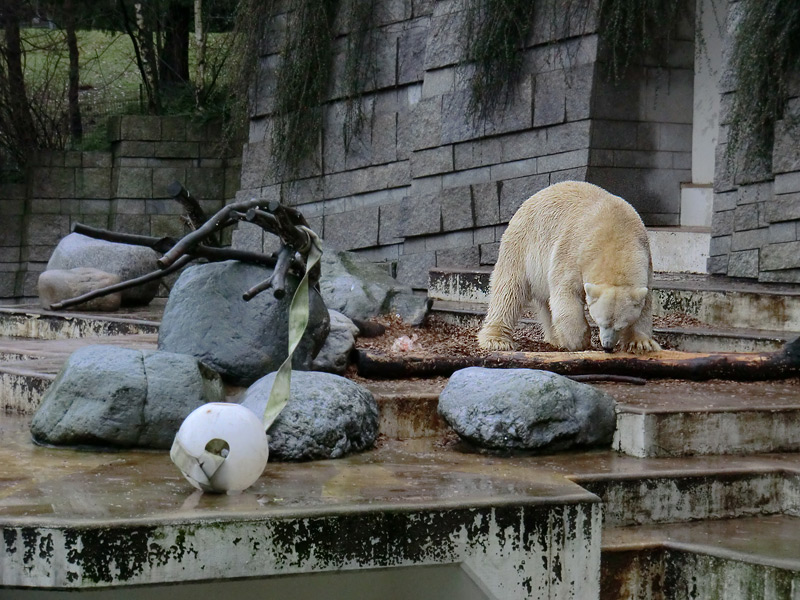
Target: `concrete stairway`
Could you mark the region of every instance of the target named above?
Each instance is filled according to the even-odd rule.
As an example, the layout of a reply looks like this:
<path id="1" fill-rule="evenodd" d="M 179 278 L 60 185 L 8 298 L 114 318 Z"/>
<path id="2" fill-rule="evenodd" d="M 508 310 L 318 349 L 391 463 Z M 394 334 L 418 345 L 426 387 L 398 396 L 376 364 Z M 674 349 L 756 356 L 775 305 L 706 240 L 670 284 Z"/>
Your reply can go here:
<path id="1" fill-rule="evenodd" d="M 373 459 L 368 454 L 359 459 L 404 470 L 405 487 L 412 491 L 420 484 L 407 473 L 407 463 L 418 461 L 423 472 L 430 465 L 444 465 L 443 471 L 480 474 L 484 468 L 504 478 L 506 471 L 527 473 L 545 486 L 570 484 L 598 499 L 603 505 L 603 529 L 586 537 L 600 554 L 599 583 L 584 589 L 598 589 L 602 600 L 642 599 L 659 600 L 724 597 L 732 600 L 797 598 L 800 591 L 800 455 L 794 454 L 800 446 L 800 382 L 738 383 L 649 382 L 646 386 L 600 384 L 619 401 L 614 452 L 606 450 L 537 457 L 484 458 L 463 452 L 436 413 L 438 395 L 445 381 L 367 382 L 381 406 L 381 431 L 386 441 Z M 57 315 L 22 307 L 0 309 L 0 365 L 0 404 L 23 419 L 38 407 L 38 400 L 68 354 L 86 343 L 107 343 L 154 348 L 159 312 L 121 316 Z M 437 311 L 446 308 L 454 318 L 480 318 L 489 272 L 440 272 L 433 273 L 431 291 Z M 732 305 L 770 306 L 769 314 L 797 318 L 800 296 L 790 291 L 750 289 L 733 291 L 724 301 Z M 714 294 L 727 295 L 724 291 L 707 289 L 691 295 L 687 282 L 663 280 L 663 298 L 680 298 L 659 303 L 676 310 L 697 309 L 694 314 L 713 315 L 732 309 L 713 308 Z M 764 317 L 780 341 L 793 334 L 780 319 Z M 299 473 L 294 466 L 283 475 L 287 481 Z M 462 316 L 444 302 L 455 303 Z"/>
<path id="2" fill-rule="evenodd" d="M 619 400 L 614 450 L 642 459 L 639 470 L 578 476 L 573 480 L 602 498 L 605 510 L 602 550 L 601 596 L 602 600 L 793 599 L 800 597 L 800 478 L 795 467 L 766 470 L 741 469 L 733 455 L 800 451 L 800 380 L 773 383 L 689 382 L 650 382 L 644 387 L 616 386 L 608 390 Z M 696 275 L 665 273 L 655 275 L 654 315 L 686 314 L 701 322 L 703 326 L 655 330 L 660 340 L 679 350 L 698 351 L 774 351 L 800 333 L 800 287 L 760 284 Z M 490 268 L 473 270 L 439 269 L 431 271 L 429 293 L 439 316 L 452 321 L 477 325 L 486 313 Z M 657 473 L 653 461 L 662 457 L 681 457 L 676 470 Z"/>

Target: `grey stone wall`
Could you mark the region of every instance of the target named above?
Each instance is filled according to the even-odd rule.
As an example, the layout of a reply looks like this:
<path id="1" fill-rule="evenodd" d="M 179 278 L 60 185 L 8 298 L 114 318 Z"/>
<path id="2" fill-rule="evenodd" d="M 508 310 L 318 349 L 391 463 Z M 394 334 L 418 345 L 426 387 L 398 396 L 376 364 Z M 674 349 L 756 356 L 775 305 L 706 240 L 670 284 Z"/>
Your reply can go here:
<path id="1" fill-rule="evenodd" d="M 3 217 L 3 226 L 0 230 L 0 298 L 35 296 L 38 276 L 45 267 L 55 245 L 78 223 L 122 232 L 156 236 L 180 236 L 188 231 L 181 217 L 182 207 L 167 195 L 167 186 L 174 180 L 180 181 L 200 202 L 206 212 L 211 215 L 233 198 L 239 185 L 241 159 L 236 151 L 221 159 L 217 143 L 222 138 L 217 124 L 197 124 L 180 117 L 125 116 L 112 120 L 110 127 L 111 152 L 46 151 L 39 154 L 34 160 L 25 184 L 0 186 L 0 213 Z"/>
<path id="2" fill-rule="evenodd" d="M 639 66 L 631 66 L 622 82 L 616 83 L 606 76 L 597 77 L 594 96 L 589 180 L 624 197 L 635 205 L 648 226 L 676 226 L 680 224 L 680 183 L 692 181 L 692 138 L 695 38 L 693 22 L 683 21 L 670 42 L 665 66 L 651 57 Z"/>
<path id="3" fill-rule="evenodd" d="M 483 121 L 467 117 L 469 76 L 461 62 L 459 35 L 465 7 L 462 0 L 380 0 L 379 58 L 375 84 L 367 99 L 371 123 L 346 151 L 341 136 L 345 107 L 335 82 L 327 105 L 319 152 L 295 182 L 270 177 L 270 124 L 275 76 L 280 60 L 280 32 L 287 15 L 278 15 L 273 22 L 275 34 L 265 45 L 253 98 L 249 142 L 244 149 L 240 198 L 277 199 L 300 208 L 317 231 L 330 243 L 395 265 L 397 278 L 416 287 L 426 287 L 429 267 L 468 267 L 494 264 L 504 226 L 524 200 L 547 185 L 569 179 L 596 181 L 616 193 L 624 194 L 652 224 L 677 223 L 681 180 L 691 180 L 687 158 L 691 144 L 691 93 L 685 98 L 693 56 L 691 31 L 682 32 L 672 67 L 659 79 L 647 68 L 645 81 L 632 78 L 615 87 L 600 76 L 598 39 L 592 11 L 569 20 L 553 8 L 559 3 L 541 2 L 525 52 L 523 74 L 510 102 Z M 242 224 L 233 237 L 238 247 L 264 247 L 262 232 Z M 341 72 L 343 56 L 336 54 L 334 72 Z"/>
<path id="4" fill-rule="evenodd" d="M 758 164 L 727 156 L 727 137 L 730 124 L 730 111 L 735 94 L 747 92 L 738 90 L 735 79 L 729 71 L 722 78 L 722 103 L 720 137 L 717 149 L 709 272 L 733 277 L 756 278 L 760 281 L 800 283 L 800 74 L 793 80 L 785 118 L 776 124 L 774 149 L 769 164 Z M 726 53 L 729 57 L 731 33 L 738 20 L 737 2 L 730 2 Z"/>

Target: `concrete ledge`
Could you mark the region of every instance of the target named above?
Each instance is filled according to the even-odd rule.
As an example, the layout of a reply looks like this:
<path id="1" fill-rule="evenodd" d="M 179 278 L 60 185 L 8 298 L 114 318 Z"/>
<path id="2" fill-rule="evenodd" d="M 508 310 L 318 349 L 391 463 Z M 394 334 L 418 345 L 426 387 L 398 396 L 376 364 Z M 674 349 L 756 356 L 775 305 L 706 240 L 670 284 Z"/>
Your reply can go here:
<path id="1" fill-rule="evenodd" d="M 58 340 L 82 337 L 142 334 L 158 334 L 158 322 L 140 319 L 75 313 L 58 313 L 40 310 L 17 308 L 0 308 L 0 336 L 31 338 L 35 339 Z"/>
<path id="2" fill-rule="evenodd" d="M 788 598 L 787 592 L 800 586 L 800 564 L 797 541 L 800 530 L 800 520 L 785 516 L 770 516 L 730 520 L 645 527 L 606 529 L 603 536 L 602 575 L 603 597 L 612 598 L 623 597 L 617 594 L 623 590 L 632 597 L 646 597 L 658 600 L 679 597 L 676 590 L 692 590 L 696 598 L 722 597 L 733 600 L 748 600 L 752 598 Z M 666 580 L 670 582 L 668 588 L 663 585 Z"/>

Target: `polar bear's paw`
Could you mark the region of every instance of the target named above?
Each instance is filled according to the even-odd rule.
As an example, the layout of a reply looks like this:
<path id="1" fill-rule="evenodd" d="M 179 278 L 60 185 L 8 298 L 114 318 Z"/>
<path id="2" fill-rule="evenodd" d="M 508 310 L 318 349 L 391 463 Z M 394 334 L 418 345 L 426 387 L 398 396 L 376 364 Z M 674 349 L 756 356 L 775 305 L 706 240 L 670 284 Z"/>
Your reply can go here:
<path id="1" fill-rule="evenodd" d="M 489 351 L 511 351 L 515 350 L 515 345 L 510 337 L 505 335 L 496 333 L 482 329 L 478 334 L 478 342 L 481 349 Z"/>
<path id="2" fill-rule="evenodd" d="M 636 336 L 624 346 L 625 351 L 636 354 L 643 354 L 660 351 L 661 347 L 656 341 L 649 337 L 645 336 Z"/>

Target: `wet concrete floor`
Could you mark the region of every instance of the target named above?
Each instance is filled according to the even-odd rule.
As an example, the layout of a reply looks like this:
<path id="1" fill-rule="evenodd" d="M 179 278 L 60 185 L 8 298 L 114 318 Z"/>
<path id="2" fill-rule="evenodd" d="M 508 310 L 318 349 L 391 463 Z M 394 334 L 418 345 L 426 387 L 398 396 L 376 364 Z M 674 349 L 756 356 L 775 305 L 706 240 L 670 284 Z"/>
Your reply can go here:
<path id="1" fill-rule="evenodd" d="M 111 452 L 83 451 L 35 446 L 29 438 L 29 417 L 5 415 L 0 421 L 0 523 L 19 525 L 76 524 L 84 522 L 98 525 L 107 522 L 157 522 L 203 518 L 226 519 L 371 510 L 396 510 L 496 505 L 507 503 L 542 504 L 580 502 L 594 497 L 578 485 L 586 481 L 676 474 L 742 474 L 772 471 L 800 473 L 800 457 L 793 454 L 729 457 L 719 456 L 684 459 L 638 459 L 603 450 L 565 453 L 547 456 L 501 456 L 479 453 L 452 441 L 432 438 L 402 441 L 381 439 L 376 449 L 343 459 L 297 463 L 270 463 L 261 479 L 243 494 L 232 496 L 200 494 L 185 481 L 165 452 L 135 450 Z"/>

